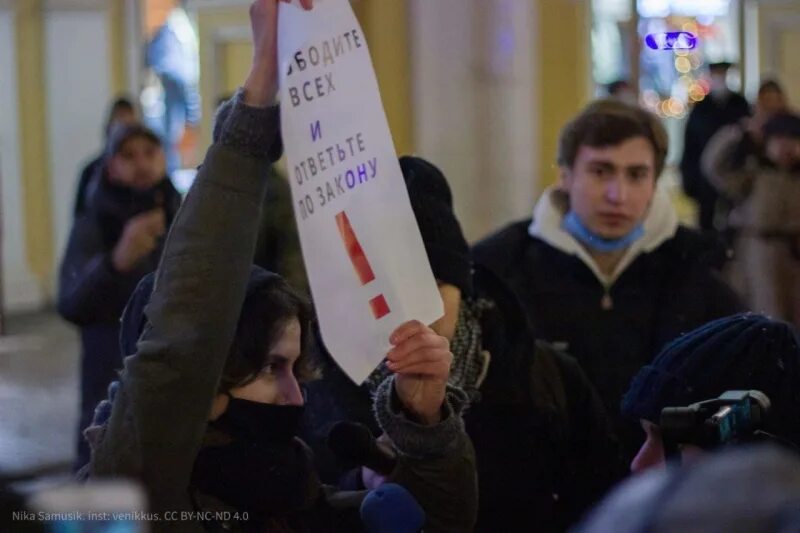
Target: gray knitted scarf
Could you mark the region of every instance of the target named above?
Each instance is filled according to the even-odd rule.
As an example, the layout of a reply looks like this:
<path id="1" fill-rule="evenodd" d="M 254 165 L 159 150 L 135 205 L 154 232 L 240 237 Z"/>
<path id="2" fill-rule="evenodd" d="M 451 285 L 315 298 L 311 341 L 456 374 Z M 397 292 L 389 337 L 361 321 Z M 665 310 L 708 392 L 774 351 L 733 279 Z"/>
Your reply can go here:
<path id="1" fill-rule="evenodd" d="M 484 312 L 494 307 L 493 303 L 484 299 L 476 300 L 462 300 L 459 310 L 459 314 L 453 339 L 450 348 L 454 356 L 449 380 L 449 384 L 464 390 L 472 401 L 477 398 L 479 386 L 483 381 L 487 373 L 490 354 L 482 349 L 482 332 L 480 320 Z M 392 374 L 383 361 L 370 375 L 364 383 L 373 395 L 381 383 Z"/>

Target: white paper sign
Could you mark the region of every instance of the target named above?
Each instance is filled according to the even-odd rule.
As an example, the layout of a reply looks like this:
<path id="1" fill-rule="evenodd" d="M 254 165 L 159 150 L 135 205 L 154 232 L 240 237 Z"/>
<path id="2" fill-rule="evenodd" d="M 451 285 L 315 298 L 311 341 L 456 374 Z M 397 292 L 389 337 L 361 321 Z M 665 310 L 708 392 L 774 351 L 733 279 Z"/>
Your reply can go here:
<path id="1" fill-rule="evenodd" d="M 280 3 L 277 53 L 280 60 L 281 125 L 296 218 L 308 276 L 324 342 L 341 368 L 357 383 L 361 383 L 383 359 L 390 347 L 389 336 L 396 327 L 413 318 L 429 325 L 443 315 L 443 307 L 412 210 L 391 137 L 364 35 L 347 0 L 316 0 L 312 11 L 305 11 L 295 5 Z"/>

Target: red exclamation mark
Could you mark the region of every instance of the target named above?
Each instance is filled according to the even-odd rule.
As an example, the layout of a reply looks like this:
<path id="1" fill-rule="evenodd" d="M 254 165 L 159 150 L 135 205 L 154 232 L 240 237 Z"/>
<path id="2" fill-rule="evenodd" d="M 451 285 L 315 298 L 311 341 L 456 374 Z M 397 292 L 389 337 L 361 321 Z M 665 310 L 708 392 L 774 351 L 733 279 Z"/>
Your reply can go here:
<path id="1" fill-rule="evenodd" d="M 368 260 L 353 230 L 348 217 L 344 211 L 336 214 L 336 221 L 338 229 L 344 243 L 349 256 L 362 286 L 374 281 L 375 277 Z M 369 301 L 370 308 L 375 319 L 379 319 L 390 313 L 390 309 L 384 296 L 380 294 Z"/>

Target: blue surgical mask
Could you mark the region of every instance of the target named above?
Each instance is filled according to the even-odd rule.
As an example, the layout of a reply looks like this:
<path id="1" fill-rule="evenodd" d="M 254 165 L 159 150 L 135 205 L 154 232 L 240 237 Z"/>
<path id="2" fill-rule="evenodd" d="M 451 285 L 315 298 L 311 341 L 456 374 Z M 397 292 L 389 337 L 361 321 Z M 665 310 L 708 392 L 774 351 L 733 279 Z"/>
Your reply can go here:
<path id="1" fill-rule="evenodd" d="M 622 250 L 628 247 L 644 235 L 644 229 L 643 224 L 639 224 L 630 232 L 626 235 L 617 239 L 610 239 L 604 238 L 594 233 L 584 225 L 574 211 L 570 211 L 564 218 L 562 224 L 562 228 L 584 245 L 599 252 L 606 253 Z"/>

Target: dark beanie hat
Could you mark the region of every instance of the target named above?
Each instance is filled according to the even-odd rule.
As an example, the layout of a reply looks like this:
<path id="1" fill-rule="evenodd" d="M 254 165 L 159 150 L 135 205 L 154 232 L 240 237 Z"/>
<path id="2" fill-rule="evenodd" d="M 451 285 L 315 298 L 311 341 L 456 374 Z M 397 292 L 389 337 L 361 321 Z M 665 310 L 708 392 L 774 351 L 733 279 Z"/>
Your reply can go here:
<path id="1" fill-rule="evenodd" d="M 454 212 L 452 195 L 448 184 L 442 172 L 434 165 L 421 158 L 403 155 L 399 160 L 408 191 L 410 202 L 416 218 L 434 276 L 438 280 L 458 287 L 466 298 L 472 294 L 472 274 L 469 247 Z"/>
<path id="2" fill-rule="evenodd" d="M 111 129 L 106 147 L 106 157 L 112 157 L 121 151 L 125 143 L 134 138 L 143 137 L 159 147 L 163 145 L 158 135 L 148 128 L 140 124 L 123 124 Z"/>
<path id="3" fill-rule="evenodd" d="M 765 141 L 771 137 L 777 137 L 800 138 L 800 116 L 789 113 L 781 113 L 768 120 L 763 129 L 763 133 Z"/>
<path id="4" fill-rule="evenodd" d="M 760 390 L 768 396 L 771 402 L 771 408 L 767 423 L 767 430 L 800 445 L 800 345 L 795 329 L 788 324 L 770 319 L 762 315 L 748 313 L 716 320 L 676 339 L 666 346 L 652 363 L 642 368 L 633 381 L 622 402 L 621 412 L 628 417 L 659 423 L 661 410 L 666 407 L 685 406 L 701 401 L 712 399 L 729 390 Z"/>

